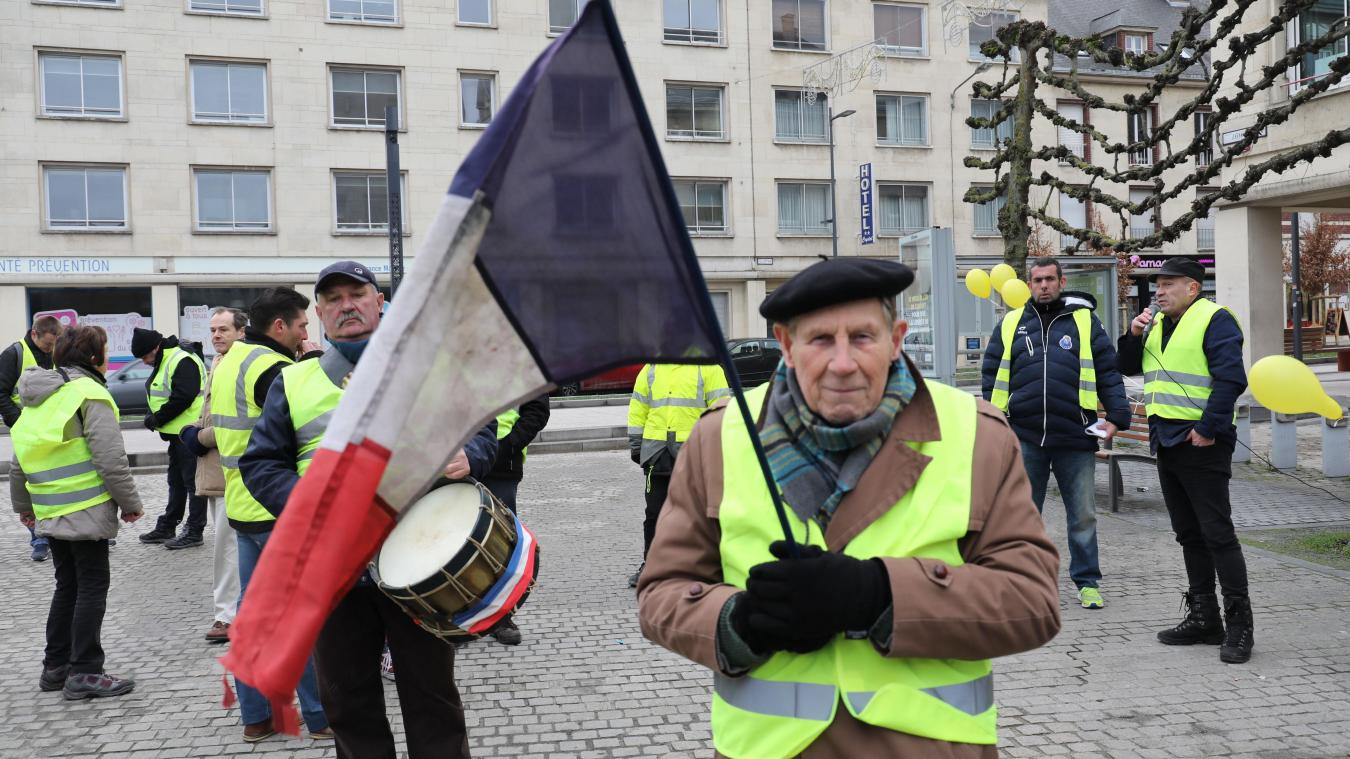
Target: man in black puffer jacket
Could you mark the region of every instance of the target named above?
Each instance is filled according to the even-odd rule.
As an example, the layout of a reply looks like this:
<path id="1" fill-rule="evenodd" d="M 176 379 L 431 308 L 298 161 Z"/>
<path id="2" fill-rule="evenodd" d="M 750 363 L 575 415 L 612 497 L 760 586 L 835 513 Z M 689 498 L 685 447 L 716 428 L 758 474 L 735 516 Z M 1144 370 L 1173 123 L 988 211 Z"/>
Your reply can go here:
<path id="1" fill-rule="evenodd" d="M 1020 442 L 1037 509 L 1042 509 L 1049 475 L 1053 470 L 1066 506 L 1070 556 L 1070 576 L 1079 590 L 1079 602 L 1084 608 L 1097 609 L 1104 605 L 1098 586 L 1101 578 L 1096 529 L 1094 474 L 1095 455 L 1099 438 L 1092 431 L 1099 401 L 1107 417 L 1097 428 L 1106 441 L 1130 425 L 1131 413 L 1117 364 L 1114 344 L 1093 312 L 1097 304 L 1090 294 L 1062 290 L 1066 282 L 1058 261 L 1047 257 L 1031 261 L 1028 278 L 1034 299 L 1024 307 L 1010 311 L 989 341 L 982 365 L 982 395 L 1005 412 Z"/>

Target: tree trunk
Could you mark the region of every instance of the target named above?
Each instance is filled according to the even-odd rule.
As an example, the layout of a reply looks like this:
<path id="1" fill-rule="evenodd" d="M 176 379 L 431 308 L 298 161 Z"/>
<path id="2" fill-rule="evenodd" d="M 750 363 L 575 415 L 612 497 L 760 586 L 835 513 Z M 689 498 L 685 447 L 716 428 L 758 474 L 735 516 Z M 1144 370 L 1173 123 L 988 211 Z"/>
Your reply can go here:
<path id="1" fill-rule="evenodd" d="M 1029 210 L 1033 152 L 1032 127 L 1038 82 L 1034 73 L 1041 45 L 1039 36 L 1030 40 L 1025 29 L 1018 45 L 1021 57 L 1019 65 L 1019 79 L 1012 117 L 1013 128 L 1010 144 L 1006 147 L 1008 158 L 1008 180 L 1005 196 L 1005 204 L 999 219 L 1000 230 L 1005 243 L 1005 261 L 1021 275 L 1025 270 L 1025 264 L 1028 254 L 1028 240 L 1031 230 Z"/>

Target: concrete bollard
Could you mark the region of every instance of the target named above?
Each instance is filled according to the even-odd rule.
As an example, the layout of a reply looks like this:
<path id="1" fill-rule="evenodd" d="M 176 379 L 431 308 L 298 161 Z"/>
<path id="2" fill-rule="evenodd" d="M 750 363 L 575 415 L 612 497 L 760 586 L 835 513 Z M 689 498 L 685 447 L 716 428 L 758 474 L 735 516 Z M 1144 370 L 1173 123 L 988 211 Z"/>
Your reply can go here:
<path id="1" fill-rule="evenodd" d="M 1297 439 L 1296 416 L 1272 413 L 1271 420 L 1271 462 L 1274 467 L 1281 470 L 1294 470 L 1297 465 Z"/>
<path id="2" fill-rule="evenodd" d="M 1330 478 L 1350 477 L 1350 425 L 1344 416 L 1337 420 L 1323 419 L 1321 425 L 1321 441 L 1322 471 L 1324 476 Z"/>
<path id="3" fill-rule="evenodd" d="M 1251 448 L 1251 409 L 1249 404 L 1239 403 L 1236 410 L 1236 424 L 1237 442 L 1232 457 L 1232 463 L 1245 463 L 1250 461 L 1252 457 Z"/>

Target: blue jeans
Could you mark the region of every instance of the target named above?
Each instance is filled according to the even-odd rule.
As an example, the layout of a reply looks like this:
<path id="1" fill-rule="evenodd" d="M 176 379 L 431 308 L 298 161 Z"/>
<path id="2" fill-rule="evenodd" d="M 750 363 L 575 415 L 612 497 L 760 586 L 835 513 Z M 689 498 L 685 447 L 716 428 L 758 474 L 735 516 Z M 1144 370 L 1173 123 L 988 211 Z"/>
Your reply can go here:
<path id="1" fill-rule="evenodd" d="M 48 546 L 48 538 L 36 535 L 35 531 L 31 528 L 29 528 L 30 536 L 30 546 L 34 547 L 43 546 Z"/>
<path id="2" fill-rule="evenodd" d="M 302 716 L 310 732 L 321 730 L 329 726 L 321 703 L 312 655 L 307 662 L 297 689 Z M 271 532 L 257 533 L 237 532 L 240 592 L 241 603 L 253 573 Z M 243 725 L 251 725 L 265 721 L 272 716 L 269 703 L 262 694 L 235 677 Z"/>
<path id="3" fill-rule="evenodd" d="M 1098 587 L 1101 577 L 1098 548 L 1095 507 L 1094 453 L 1090 451 L 1040 448 L 1023 442 L 1021 446 L 1025 467 L 1030 481 L 1032 496 L 1038 511 L 1042 511 L 1049 475 L 1053 471 L 1066 507 L 1067 528 L 1070 553 L 1070 576 L 1078 588 Z"/>

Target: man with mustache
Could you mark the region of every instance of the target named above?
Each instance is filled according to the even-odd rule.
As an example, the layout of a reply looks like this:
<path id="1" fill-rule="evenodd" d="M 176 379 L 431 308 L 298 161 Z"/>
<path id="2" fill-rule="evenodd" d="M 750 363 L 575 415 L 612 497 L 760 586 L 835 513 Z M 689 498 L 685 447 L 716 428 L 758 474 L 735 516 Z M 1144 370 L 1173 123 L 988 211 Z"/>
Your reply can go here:
<path id="1" fill-rule="evenodd" d="M 338 759 L 396 759 L 396 747 L 385 710 L 380 661 L 386 640 L 398 672 L 396 683 L 406 731 L 408 759 L 456 759 L 470 756 L 463 707 L 454 679 L 454 648 L 423 629 L 364 574 L 337 604 L 321 632 L 315 648 L 323 706 L 335 734 Z M 370 270 L 356 261 L 342 261 L 323 269 L 315 285 L 316 308 L 333 348 L 316 361 L 305 361 L 283 369 L 272 388 L 239 467 L 249 490 L 268 511 L 279 517 L 290 494 L 309 465 L 349 379 L 379 323 L 384 299 Z M 482 428 L 448 464 L 443 475 L 450 480 L 487 477 L 498 449 L 495 421 Z"/>

